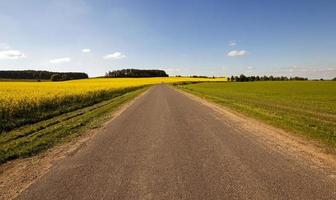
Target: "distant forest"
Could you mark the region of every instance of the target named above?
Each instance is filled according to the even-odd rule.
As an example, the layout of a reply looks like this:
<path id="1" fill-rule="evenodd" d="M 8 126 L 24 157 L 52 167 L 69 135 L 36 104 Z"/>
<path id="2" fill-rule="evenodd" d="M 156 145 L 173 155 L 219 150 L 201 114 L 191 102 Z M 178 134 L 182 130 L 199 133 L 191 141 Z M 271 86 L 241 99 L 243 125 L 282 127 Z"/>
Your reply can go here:
<path id="1" fill-rule="evenodd" d="M 282 76 L 278 77 L 272 76 L 246 76 L 242 74 L 239 76 L 230 76 L 232 77 L 228 78 L 228 81 L 242 82 L 255 81 L 285 81 L 298 80 L 305 81 L 303 80 L 308 80 L 308 78 L 299 77 L 295 76 L 296 77 L 288 77 Z"/>
<path id="2" fill-rule="evenodd" d="M 67 80 L 84 79 L 89 77 L 86 73 L 78 72 L 58 72 L 42 71 L 28 70 L 25 70 L 21 71 L 0 71 L 0 78 L 5 79 L 28 79 L 43 80 L 62 81 Z"/>
<path id="3" fill-rule="evenodd" d="M 143 77 L 168 77 L 168 74 L 163 70 L 150 70 L 132 69 L 121 69 L 123 70 L 118 70 L 110 71 L 105 74 L 105 77 L 109 78 L 113 78 L 130 77 L 138 78 Z"/>

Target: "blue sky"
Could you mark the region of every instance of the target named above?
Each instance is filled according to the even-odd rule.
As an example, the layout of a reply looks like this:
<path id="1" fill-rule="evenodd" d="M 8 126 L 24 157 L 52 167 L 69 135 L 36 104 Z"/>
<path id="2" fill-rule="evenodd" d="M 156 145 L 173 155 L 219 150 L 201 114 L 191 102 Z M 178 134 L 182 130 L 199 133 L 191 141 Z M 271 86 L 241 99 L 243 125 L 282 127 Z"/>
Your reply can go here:
<path id="1" fill-rule="evenodd" d="M 271 75 L 304 76 L 312 78 L 330 78 L 336 76 L 336 1 L 332 0 L 241 0 L 235 1 L 215 0 L 96 0 L 13 0 L 9 1 L 0 1 L 0 70 L 23 69 L 43 69 L 55 71 L 85 71 L 91 76 L 103 75 L 106 71 L 126 67 L 165 69 L 171 75 L 179 74 L 186 75 L 213 75 L 218 76 L 246 74 L 251 75 Z"/>

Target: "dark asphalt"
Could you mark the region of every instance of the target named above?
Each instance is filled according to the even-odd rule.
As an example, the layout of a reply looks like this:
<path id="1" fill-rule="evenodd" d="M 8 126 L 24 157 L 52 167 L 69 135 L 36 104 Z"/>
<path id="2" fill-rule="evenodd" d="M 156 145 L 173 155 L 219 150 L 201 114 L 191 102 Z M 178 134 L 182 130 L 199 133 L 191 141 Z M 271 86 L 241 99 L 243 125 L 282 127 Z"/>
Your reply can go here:
<path id="1" fill-rule="evenodd" d="M 109 124 L 85 146 L 76 153 L 56 163 L 49 172 L 20 195 L 18 199 L 44 200 L 49 199 L 77 199 L 81 200 L 90 199 L 268 199 L 336 199 L 336 185 L 335 180 L 287 155 L 273 150 L 259 142 L 247 133 L 240 132 L 219 118 L 213 110 L 163 85 L 154 87 Z"/>

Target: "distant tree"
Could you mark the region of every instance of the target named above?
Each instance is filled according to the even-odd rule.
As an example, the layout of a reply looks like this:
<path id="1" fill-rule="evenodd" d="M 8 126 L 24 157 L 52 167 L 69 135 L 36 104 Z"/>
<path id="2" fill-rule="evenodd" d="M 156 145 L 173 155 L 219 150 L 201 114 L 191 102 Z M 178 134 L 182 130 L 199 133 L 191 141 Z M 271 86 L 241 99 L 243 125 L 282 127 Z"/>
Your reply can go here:
<path id="1" fill-rule="evenodd" d="M 105 74 L 105 77 L 110 78 L 130 77 L 136 77 L 134 78 L 141 77 L 168 77 L 168 76 L 165 71 L 161 70 L 149 70 L 131 69 L 121 69 L 123 70 L 118 70 L 110 71 Z M 198 76 L 191 76 L 194 77 L 200 77 Z"/>
<path id="2" fill-rule="evenodd" d="M 296 76 L 294 77 L 290 77 L 289 81 L 290 80 L 298 80 L 303 81 L 304 80 L 308 80 L 308 78 L 305 78 Z"/>
<path id="3" fill-rule="evenodd" d="M 240 82 L 243 82 L 248 81 L 247 77 L 243 74 L 241 74 L 239 78 Z"/>
<path id="4" fill-rule="evenodd" d="M 45 80 L 50 80 L 52 75 L 55 74 L 66 75 L 67 79 L 67 80 L 74 79 L 83 79 L 88 78 L 88 75 L 86 73 L 76 72 L 56 72 L 44 71 L 26 70 L 22 70 L 20 71 L 0 71 L 0 78 L 11 79 L 26 79 Z"/>
<path id="5" fill-rule="evenodd" d="M 62 74 L 61 80 L 62 79 L 64 81 L 68 80 L 68 78 L 67 74 Z"/>
<path id="6" fill-rule="evenodd" d="M 283 76 L 281 76 L 280 79 L 281 81 L 285 81 L 289 79 L 288 78 Z"/>
<path id="7" fill-rule="evenodd" d="M 297 77 L 290 77 L 290 78 L 283 76 L 272 76 L 274 75 L 266 76 L 260 76 L 262 77 L 256 76 L 246 76 L 243 74 L 242 73 L 239 77 L 237 76 L 231 76 L 231 78 L 227 80 L 229 80 L 238 82 L 255 81 L 282 81 L 295 80 L 304 81 L 309 79 L 307 78 L 301 77 L 295 76 Z"/>
<path id="8" fill-rule="evenodd" d="M 53 81 L 61 81 L 62 80 L 62 76 L 59 74 L 54 74 L 52 75 L 50 80 Z"/>
<path id="9" fill-rule="evenodd" d="M 190 77 L 194 78 L 209 78 L 211 77 L 197 75 L 194 75 Z"/>
<path id="10" fill-rule="evenodd" d="M 336 77 L 331 80 L 336 81 Z"/>
<path id="11" fill-rule="evenodd" d="M 289 78 L 285 76 L 272 76 L 274 75 L 266 76 L 267 75 L 261 76 L 246 76 L 243 74 L 242 73 L 239 77 L 237 76 L 231 76 L 231 78 L 228 78 L 228 81 L 244 82 L 259 81 L 286 81 L 290 80 L 303 81 L 308 80 L 308 78 L 295 76 L 296 77 L 291 77 Z M 335 80 L 336 78 L 332 79 Z"/>

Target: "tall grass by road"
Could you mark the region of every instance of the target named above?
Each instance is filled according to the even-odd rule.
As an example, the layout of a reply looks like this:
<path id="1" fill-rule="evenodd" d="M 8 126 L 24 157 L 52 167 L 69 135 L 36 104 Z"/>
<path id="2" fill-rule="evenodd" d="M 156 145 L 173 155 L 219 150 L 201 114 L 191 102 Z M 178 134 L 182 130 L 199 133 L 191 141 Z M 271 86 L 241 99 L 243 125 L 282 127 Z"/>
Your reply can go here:
<path id="1" fill-rule="evenodd" d="M 241 82 L 213 83 L 204 83 L 184 85 L 180 85 L 179 87 L 198 95 L 235 110 L 264 121 L 270 124 L 292 132 L 313 138 L 328 144 L 332 146 L 336 147 L 336 82 L 330 81 L 267 81 L 263 82 Z"/>

